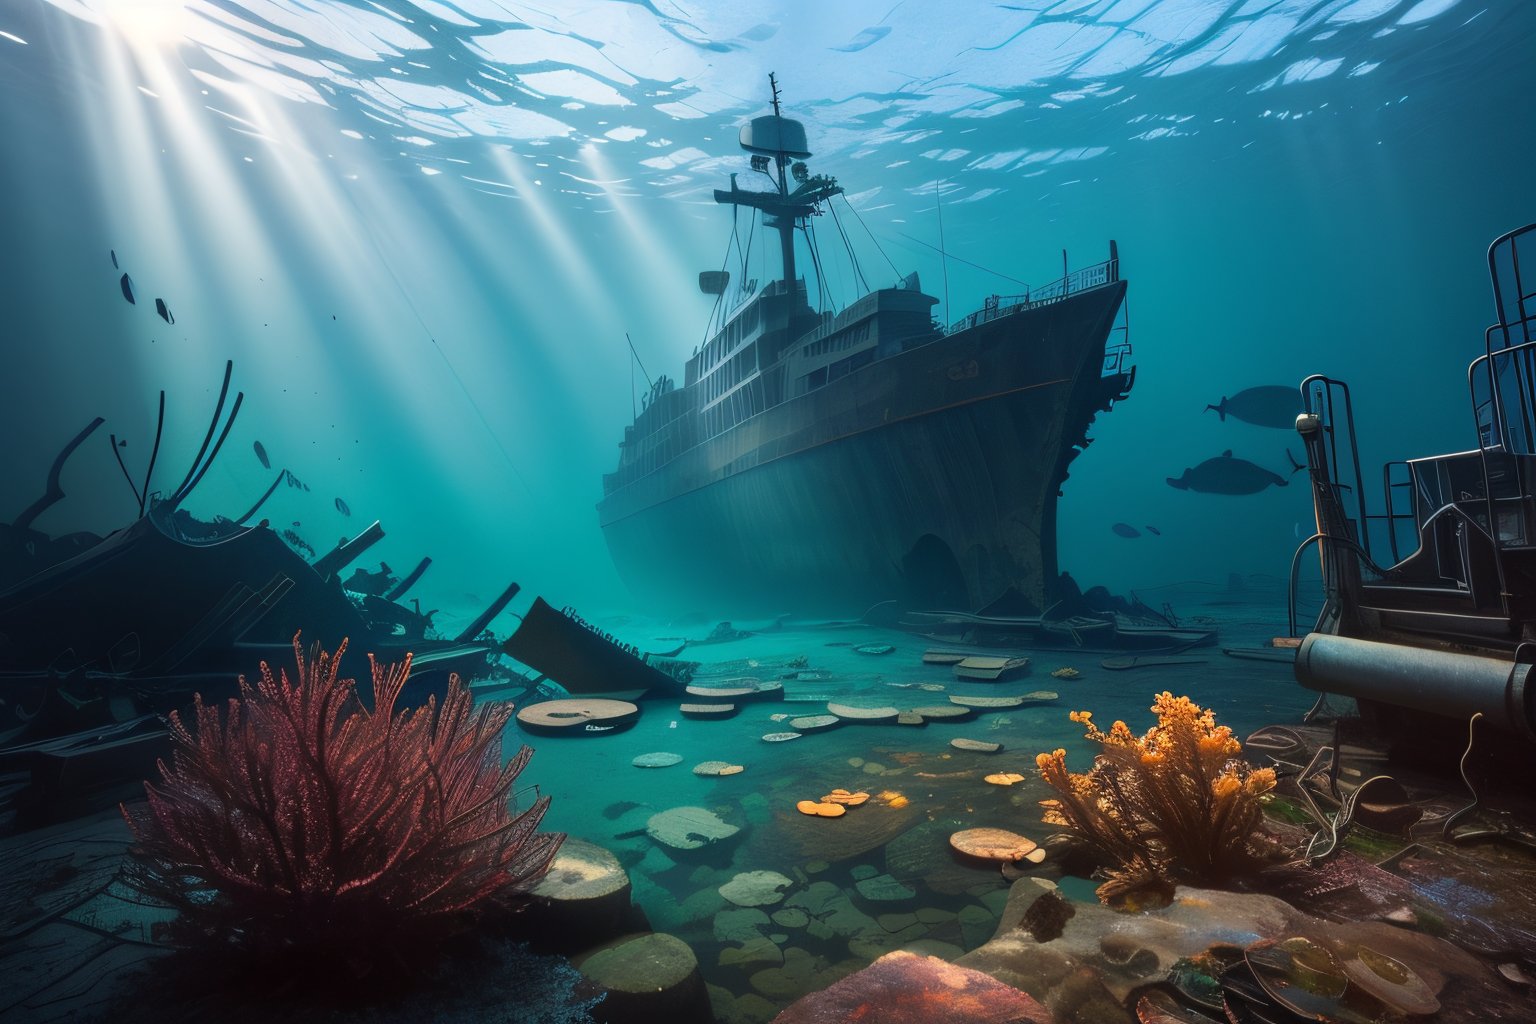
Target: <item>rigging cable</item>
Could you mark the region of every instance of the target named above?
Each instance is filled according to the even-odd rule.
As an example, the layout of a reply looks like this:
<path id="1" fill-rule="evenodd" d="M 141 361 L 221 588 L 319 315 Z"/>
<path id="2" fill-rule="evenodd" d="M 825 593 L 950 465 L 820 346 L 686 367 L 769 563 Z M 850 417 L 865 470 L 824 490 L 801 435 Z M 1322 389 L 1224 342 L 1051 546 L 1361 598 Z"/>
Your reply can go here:
<path id="1" fill-rule="evenodd" d="M 957 257 L 949 256 L 947 258 L 1028 288 L 1030 283 L 973 262 Z M 942 251 L 929 243 L 903 232 L 902 236 L 910 241 L 936 251 Z"/>
<path id="2" fill-rule="evenodd" d="M 941 183 L 936 181 L 936 209 L 938 217 L 938 228 L 940 243 L 941 265 L 943 272 L 945 321 L 948 322 L 951 314 L 950 308 L 949 287 L 947 268 L 948 257 L 945 248 L 942 214 L 942 199 Z"/>
<path id="3" fill-rule="evenodd" d="M 861 225 L 882 256 L 891 268 L 899 281 L 903 276 L 896 266 L 862 218 L 858 211 L 847 199 L 844 193 L 842 197 Z"/>
<path id="4" fill-rule="evenodd" d="M 344 190 L 352 209 L 373 247 L 374 253 L 394 283 L 398 293 L 409 309 L 463 395 L 472 411 L 501 454 L 508 467 L 530 497 L 534 496 L 534 491 L 519 469 L 497 433 L 491 426 L 485 414 L 446 353 L 438 343 L 392 265 L 386 258 L 375 234 L 370 219 L 364 216 L 351 192 Z"/>
<path id="5" fill-rule="evenodd" d="M 859 281 L 863 292 L 867 293 L 870 289 L 857 256 L 851 244 L 851 240 L 842 225 L 833 204 L 828 204 L 828 208 L 832 215 L 835 224 L 841 237 L 853 267 L 855 274 Z"/>
<path id="6" fill-rule="evenodd" d="M 817 277 L 818 291 L 818 298 L 817 307 L 818 312 L 825 312 L 826 298 L 826 293 L 824 277 L 819 260 L 819 255 L 811 225 L 807 222 L 799 227 L 805 239 L 808 252 Z"/>
<path id="7" fill-rule="evenodd" d="M 723 287 L 717 295 L 705 328 L 704 335 L 700 342 L 701 347 L 707 342 L 711 333 L 714 329 L 717 315 L 720 319 L 720 327 L 724 328 L 724 313 L 722 309 L 725 291 Z M 732 234 L 727 243 L 727 248 L 722 260 L 721 272 L 724 273 L 729 264 L 732 245 L 736 245 L 739 251 L 740 247 L 733 211 L 733 229 Z"/>

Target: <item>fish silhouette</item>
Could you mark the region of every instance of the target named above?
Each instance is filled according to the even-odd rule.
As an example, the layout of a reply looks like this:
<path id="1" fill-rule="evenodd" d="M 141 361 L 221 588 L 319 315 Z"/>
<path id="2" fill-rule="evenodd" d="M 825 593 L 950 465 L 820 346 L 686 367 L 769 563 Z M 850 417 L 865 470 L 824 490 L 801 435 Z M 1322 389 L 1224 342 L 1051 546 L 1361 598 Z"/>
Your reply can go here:
<path id="1" fill-rule="evenodd" d="M 117 256 L 116 257 L 115 249 L 109 251 L 114 269 L 120 269 Z"/>
<path id="2" fill-rule="evenodd" d="M 1168 484 L 1177 489 L 1205 493 L 1239 495 L 1259 493 L 1270 486 L 1287 486 L 1289 479 L 1249 461 L 1233 457 L 1231 450 L 1227 450 L 1221 456 L 1206 460 L 1193 468 L 1187 468 L 1179 478 L 1165 478 Z M 1294 473 L 1305 468 L 1286 450 Z"/>
<path id="3" fill-rule="evenodd" d="M 155 301 L 157 314 L 169 324 L 175 324 L 175 318 L 170 312 L 164 300 L 157 297 Z"/>
<path id="4" fill-rule="evenodd" d="M 120 288 L 125 299 L 131 304 L 136 304 L 131 280 L 126 272 L 120 276 Z"/>
<path id="5" fill-rule="evenodd" d="M 1281 429 L 1294 429 L 1296 417 L 1303 411 L 1301 398 L 1297 387 L 1266 385 L 1244 389 L 1231 396 L 1224 396 L 1219 404 L 1206 406 L 1206 411 L 1215 410 L 1223 422 L 1229 416 L 1256 425 Z"/>
<path id="6" fill-rule="evenodd" d="M 270 469 L 270 463 L 268 455 L 264 447 L 261 442 L 258 440 L 253 442 L 253 449 L 256 456 L 260 462 L 263 468 Z"/>
<path id="7" fill-rule="evenodd" d="M 1162 535 L 1160 529 L 1150 525 L 1145 527 L 1146 531 L 1153 535 L 1158 536 Z"/>
<path id="8" fill-rule="evenodd" d="M 350 509 L 344 500 L 339 497 L 335 499 L 335 506 L 338 512 L 345 516 L 350 517 Z"/>
<path id="9" fill-rule="evenodd" d="M 1141 535 L 1140 531 L 1128 524 L 1121 522 L 1116 522 L 1111 528 L 1114 533 L 1122 537 L 1129 538 L 1135 538 Z"/>

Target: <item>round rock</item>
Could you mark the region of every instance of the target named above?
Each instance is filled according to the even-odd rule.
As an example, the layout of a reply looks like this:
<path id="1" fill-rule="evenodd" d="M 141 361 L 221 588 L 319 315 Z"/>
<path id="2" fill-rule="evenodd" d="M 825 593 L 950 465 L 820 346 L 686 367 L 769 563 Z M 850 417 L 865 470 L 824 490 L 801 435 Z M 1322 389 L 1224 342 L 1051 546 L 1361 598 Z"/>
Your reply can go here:
<path id="1" fill-rule="evenodd" d="M 701 1024 L 712 1019 L 706 988 L 698 972 L 698 962 L 691 948 L 679 938 L 661 932 L 626 936 L 572 959 L 580 973 L 607 993 L 602 1005 L 603 1019 L 618 1024 L 665 1020 L 679 1024 Z"/>
<path id="2" fill-rule="evenodd" d="M 757 870 L 738 874 L 718 889 L 720 895 L 733 904 L 744 907 L 762 907 L 779 903 L 785 898 L 783 890 L 793 884 L 791 879 L 777 872 L 765 870 Z"/>
<path id="3" fill-rule="evenodd" d="M 646 831 L 656 842 L 676 850 L 696 850 L 735 837 L 740 830 L 705 808 L 694 806 L 683 806 L 654 814 L 647 822 Z"/>
<path id="4" fill-rule="evenodd" d="M 1037 843 L 1023 836 L 1000 828 L 976 828 L 955 832 L 950 838 L 950 845 L 960 853 L 983 860 L 1009 862 L 1017 861 L 1037 850 Z"/>
<path id="5" fill-rule="evenodd" d="M 692 768 L 694 775 L 705 776 L 725 776 L 738 774 L 744 771 L 744 766 L 724 761 L 712 760 L 699 763 Z"/>
<path id="6" fill-rule="evenodd" d="M 528 705 L 515 712 L 517 721 L 525 731 L 542 735 L 591 736 L 615 733 L 632 725 L 639 718 L 640 710 L 636 704 L 624 701 L 600 698 L 572 698 L 546 701 Z"/>

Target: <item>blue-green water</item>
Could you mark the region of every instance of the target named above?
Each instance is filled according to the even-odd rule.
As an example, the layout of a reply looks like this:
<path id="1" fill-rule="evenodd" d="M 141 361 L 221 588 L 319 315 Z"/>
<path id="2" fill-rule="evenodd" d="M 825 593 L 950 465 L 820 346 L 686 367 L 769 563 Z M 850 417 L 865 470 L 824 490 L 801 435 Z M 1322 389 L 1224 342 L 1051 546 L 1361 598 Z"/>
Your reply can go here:
<path id="1" fill-rule="evenodd" d="M 600 623 L 637 610 L 609 563 L 594 511 L 643 375 L 629 360 L 626 332 L 649 374 L 679 375 L 711 315 L 694 275 L 720 265 L 732 223 L 709 193 L 745 167 L 736 128 L 767 109 L 767 73 L 776 72 L 787 114 L 805 121 L 817 171 L 837 176 L 857 217 L 843 221 L 871 284 L 916 270 L 948 322 L 1022 286 L 1104 258 L 1117 240 L 1138 373 L 1133 395 L 1093 425 L 1094 446 L 1073 463 L 1060 508 L 1060 563 L 1082 583 L 1161 596 L 1170 583 L 1189 614 L 1231 577 L 1274 580 L 1313 525 L 1309 491 L 1299 484 L 1236 497 L 1173 490 L 1164 480 L 1225 450 L 1281 472 L 1296 437 L 1202 411 L 1226 394 L 1322 372 L 1352 382 L 1368 481 L 1381 460 L 1464 449 L 1475 442 L 1465 372 L 1492 311 L 1483 256 L 1492 237 L 1536 218 L 1529 98 L 1536 93 L 1536 5 L 1505 0 L 1074 0 L 1009 4 L 521 4 L 488 0 L 9 0 L 0 10 L 0 300 L 0 519 L 34 500 L 57 449 L 95 415 L 105 416 L 136 473 L 147 461 L 159 388 L 169 393 L 160 485 L 169 489 L 193 461 L 227 359 L 246 400 L 227 446 L 187 505 L 200 516 L 239 514 L 269 482 L 252 442 L 312 487 L 280 489 L 261 513 L 323 550 L 377 517 L 389 534 L 371 554 L 402 571 L 429 553 L 435 564 L 417 592 L 450 632 L 512 580 Z M 609 742 L 543 745 L 525 777 L 556 797 L 549 823 L 599 840 L 614 802 L 736 804 L 749 792 L 775 811 L 853 757 L 875 760 L 899 748 L 940 758 L 950 732 L 843 729 L 775 753 L 757 743 L 764 716 L 705 726 L 656 713 Z M 1310 701 L 1283 669 L 1215 656 L 1204 666 L 1153 675 L 1091 671 L 1055 704 L 995 729 L 1018 754 L 1076 742 L 1068 705 L 1139 724 L 1155 688 L 1188 690 L 1240 731 L 1297 715 Z M 49 533 L 114 530 L 137 510 L 105 444 L 93 440 L 67 466 L 64 500 L 35 524 Z M 1284 630 L 1284 606 L 1274 589 L 1210 611 L 1229 642 L 1253 644 Z M 629 770 L 631 756 L 681 743 L 688 758 L 741 757 L 748 771 L 716 782 Z M 709 651 L 723 658 L 799 653 L 822 665 L 847 657 L 810 634 Z M 1032 800 L 987 791 L 984 813 L 1033 821 Z M 613 630 L 644 648 L 678 627 L 644 618 Z M 825 286 L 841 303 L 852 297 L 850 264 L 828 259 Z M 771 815 L 735 868 L 796 866 L 752 858 L 772 844 Z M 961 793 L 935 790 L 931 813 L 976 813 Z M 1110 530 L 1118 522 L 1160 530 L 1130 539 Z M 139 298 L 129 306 L 118 287 L 126 270 Z M 842 248 L 820 222 L 823 250 Z"/>
<path id="2" fill-rule="evenodd" d="M 1119 242 L 1139 374 L 1133 397 L 1094 425 L 1095 446 L 1074 464 L 1062 503 L 1061 561 L 1080 581 L 1124 588 L 1279 569 L 1312 519 L 1305 487 L 1232 499 L 1170 490 L 1163 479 L 1225 450 L 1278 470 L 1295 438 L 1201 412 L 1225 393 L 1323 371 L 1354 383 L 1365 452 L 1383 459 L 1467 447 L 1472 435 L 1463 373 L 1490 313 L 1483 252 L 1493 236 L 1531 219 L 1529 114 L 1536 12 L 1518 3 L 1343 1 L 983 4 L 941 16 L 918 5 L 839 5 L 809 18 L 792 5 L 586 5 L 567 11 L 488 2 L 203 4 L 178 0 L 15 0 L 0 13 L 0 55 L 6 364 L 0 403 L 8 446 L 4 509 L 28 503 L 58 444 L 100 413 L 144 464 L 159 386 L 169 391 L 167 475 L 191 461 L 226 357 L 247 400 L 231 443 L 190 503 L 204 515 L 246 505 L 268 478 L 249 450 L 254 439 L 315 489 L 280 493 L 268 512 L 323 549 L 363 519 L 382 518 L 390 535 L 377 552 L 398 568 L 431 553 L 434 603 L 491 597 L 508 579 L 586 609 L 626 606 L 592 511 L 632 410 L 628 331 L 649 373 L 677 375 L 710 315 L 693 275 L 720 265 L 731 223 L 708 193 L 745 165 L 735 126 L 766 108 L 767 72 L 777 72 L 788 112 L 807 123 L 817 171 L 835 175 L 894 266 L 944 295 L 936 193 L 941 193 L 949 320 L 980 306 L 983 296 L 1058 275 L 1062 248 L 1081 266 Z M 75 494 L 38 527 L 110 529 L 133 508 L 104 444 L 88 448 L 65 480 Z M 143 294 L 167 298 L 175 326 L 119 297 L 112 249 Z M 851 219 L 866 275 L 879 284 L 891 268 Z M 1114 536 L 1115 521 L 1158 526 L 1162 538 Z M 828 258 L 831 283 L 851 281 L 847 264 Z"/>

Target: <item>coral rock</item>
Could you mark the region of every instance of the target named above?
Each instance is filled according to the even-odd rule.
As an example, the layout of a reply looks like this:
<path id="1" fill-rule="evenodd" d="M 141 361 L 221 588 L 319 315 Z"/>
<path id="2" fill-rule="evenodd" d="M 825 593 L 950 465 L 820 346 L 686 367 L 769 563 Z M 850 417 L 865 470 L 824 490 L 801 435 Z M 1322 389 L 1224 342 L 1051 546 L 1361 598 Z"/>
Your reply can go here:
<path id="1" fill-rule="evenodd" d="M 774 1024 L 822 1024 L 835 1021 L 861 1021 L 870 1024 L 932 1024 L 937 1021 L 964 1021 L 970 1024 L 1052 1024 L 1050 1012 L 1025 993 L 977 971 L 950 964 L 936 958 L 898 951 L 886 954 L 865 969 L 831 985 L 826 990 L 803 997 L 774 1018 Z"/>

